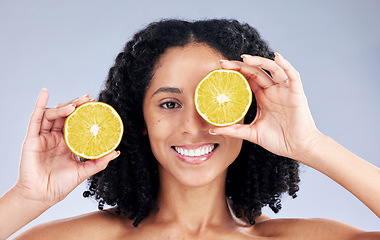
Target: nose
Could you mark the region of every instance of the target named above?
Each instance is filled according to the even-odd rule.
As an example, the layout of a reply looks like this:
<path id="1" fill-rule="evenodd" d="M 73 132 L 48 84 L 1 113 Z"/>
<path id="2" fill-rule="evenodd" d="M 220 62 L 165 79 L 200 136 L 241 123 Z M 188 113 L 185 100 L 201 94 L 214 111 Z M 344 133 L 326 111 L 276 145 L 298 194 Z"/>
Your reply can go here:
<path id="1" fill-rule="evenodd" d="M 211 127 L 210 124 L 205 121 L 198 113 L 194 105 L 194 103 L 192 106 L 188 106 L 183 109 L 181 121 L 180 126 L 181 133 L 194 135 L 198 134 L 208 132 L 209 128 Z"/>

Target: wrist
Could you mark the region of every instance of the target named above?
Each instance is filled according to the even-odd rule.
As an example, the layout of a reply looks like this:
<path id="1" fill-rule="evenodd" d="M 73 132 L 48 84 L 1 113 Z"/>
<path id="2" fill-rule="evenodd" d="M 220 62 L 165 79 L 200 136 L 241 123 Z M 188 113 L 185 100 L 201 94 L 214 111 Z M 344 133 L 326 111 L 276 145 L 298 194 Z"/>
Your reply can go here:
<path id="1" fill-rule="evenodd" d="M 7 193 L 13 200 L 16 206 L 16 203 L 24 205 L 33 210 L 37 213 L 39 212 L 42 213 L 54 205 L 56 203 L 49 202 L 42 199 L 36 198 L 35 195 L 31 194 L 31 192 L 23 187 L 16 184 L 10 189 Z"/>
<path id="2" fill-rule="evenodd" d="M 322 154 L 323 156 L 323 149 L 325 149 L 326 144 L 331 144 L 332 139 L 318 131 L 314 134 L 314 135 L 307 140 L 304 141 L 304 146 L 302 146 L 301 151 L 296 156 L 294 159 L 302 163 L 311 167 L 316 164 L 322 159 L 323 159 Z"/>

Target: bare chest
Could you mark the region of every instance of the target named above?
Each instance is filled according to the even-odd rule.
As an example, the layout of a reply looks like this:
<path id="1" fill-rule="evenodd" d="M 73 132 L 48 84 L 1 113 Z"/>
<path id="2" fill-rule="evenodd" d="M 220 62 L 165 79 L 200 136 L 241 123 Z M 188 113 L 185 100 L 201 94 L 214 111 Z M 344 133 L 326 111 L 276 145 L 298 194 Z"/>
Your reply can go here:
<path id="1" fill-rule="evenodd" d="M 283 238 L 262 236 L 245 231 L 241 231 L 237 229 L 215 229 L 207 231 L 199 232 L 189 232 L 181 231 L 181 229 L 169 228 L 162 227 L 164 228 L 134 229 L 115 239 L 126 239 L 131 240 L 137 239 L 164 240 L 191 240 L 195 239 L 200 240 L 206 240 L 215 239 L 222 240 L 226 239 L 230 240 L 233 239 L 249 240 L 256 239 L 254 240 L 268 239 L 279 240 Z"/>

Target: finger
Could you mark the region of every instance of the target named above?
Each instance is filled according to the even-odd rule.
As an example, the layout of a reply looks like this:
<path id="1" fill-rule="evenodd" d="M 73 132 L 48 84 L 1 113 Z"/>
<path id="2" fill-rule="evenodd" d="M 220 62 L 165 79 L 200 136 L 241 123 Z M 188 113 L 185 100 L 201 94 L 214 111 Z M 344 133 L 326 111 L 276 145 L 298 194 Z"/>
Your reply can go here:
<path id="1" fill-rule="evenodd" d="M 51 132 L 62 132 L 63 127 L 67 116 L 71 114 L 74 111 L 71 109 L 66 109 L 66 112 L 62 113 L 63 118 L 56 119 L 51 127 Z M 83 103 L 95 101 L 95 99 L 89 99 L 88 98 L 89 97 L 81 97 L 81 99 L 79 99 L 74 103 L 70 104 L 63 108 L 68 108 L 72 106 L 75 108 Z M 79 105 L 74 104 L 76 103 L 79 104 Z M 88 94 L 87 96 L 89 96 Z"/>
<path id="2" fill-rule="evenodd" d="M 64 111 L 67 111 L 63 113 L 62 112 L 62 117 L 55 120 L 54 121 L 51 127 L 51 132 L 62 132 L 63 130 L 64 124 L 67 116 L 71 114 L 75 109 L 75 105 L 69 105 L 65 107 Z M 70 107 L 73 106 L 73 108 Z M 72 109 L 69 109 L 70 108 Z"/>
<path id="3" fill-rule="evenodd" d="M 270 76 L 261 69 L 258 67 L 249 65 L 239 61 L 235 61 L 221 60 L 221 67 L 225 69 L 229 69 L 236 70 L 240 72 L 246 77 L 250 84 L 251 88 L 253 91 L 258 90 L 257 85 L 259 86 L 264 89 L 274 85 L 274 82 Z M 252 84 L 253 81 L 258 85 Z"/>
<path id="4" fill-rule="evenodd" d="M 52 131 L 57 132 L 61 132 L 64 125 L 65 118 L 75 110 L 75 108 L 85 103 L 90 101 L 94 101 L 96 99 L 89 99 L 90 95 L 89 96 L 88 94 L 81 97 L 72 100 L 65 103 L 59 104 L 55 108 L 46 110 L 45 113 L 42 123 L 41 132 L 48 132 Z"/>
<path id="5" fill-rule="evenodd" d="M 63 122 L 59 120 L 61 120 L 65 118 L 71 113 L 75 110 L 75 104 L 71 104 L 64 107 L 60 108 L 58 108 L 46 109 L 41 123 L 41 128 L 40 132 L 43 133 L 49 132 L 52 130 L 53 126 L 56 121 Z M 59 128 L 59 125 L 56 125 L 54 131 L 57 131 L 57 128 Z"/>
<path id="6" fill-rule="evenodd" d="M 280 84 L 287 82 L 288 77 L 283 69 L 274 61 L 273 60 L 257 56 L 253 56 L 245 54 L 243 56 L 242 54 L 243 62 L 249 64 L 247 65 L 252 65 L 266 70 L 270 72 L 272 78 L 275 83 Z"/>
<path id="7" fill-rule="evenodd" d="M 251 124 L 235 124 L 230 126 L 224 127 L 215 127 L 209 130 L 210 135 L 222 135 L 231 137 L 236 138 L 247 140 L 257 144 L 257 135 L 255 129 L 255 127 Z"/>
<path id="8" fill-rule="evenodd" d="M 51 130 L 49 131 L 54 132 L 62 132 L 63 130 L 64 125 L 66 118 L 63 118 L 55 120 L 52 126 L 51 125 Z"/>
<path id="9" fill-rule="evenodd" d="M 46 88 L 43 88 L 40 93 L 38 97 L 32 114 L 30 119 L 27 132 L 27 136 L 32 137 L 38 136 L 40 132 L 42 119 L 43 119 L 45 108 L 46 108 L 49 96 L 48 92 Z"/>
<path id="10" fill-rule="evenodd" d="M 87 94 L 85 95 L 84 95 L 75 99 L 69 101 L 64 103 L 57 104 L 56 107 L 57 108 L 61 108 L 71 104 L 76 104 L 74 105 L 79 106 L 84 103 L 90 101 L 90 99 L 89 101 L 90 96 L 91 95 Z"/>
<path id="11" fill-rule="evenodd" d="M 290 85 L 291 84 L 296 85 L 302 89 L 302 85 L 299 72 L 285 59 L 279 53 L 275 53 L 275 60 L 276 64 L 282 68 L 288 77 Z"/>
<path id="12" fill-rule="evenodd" d="M 117 158 L 121 153 L 120 151 L 114 151 L 99 159 L 86 161 L 87 162 L 77 163 L 80 164 L 83 166 L 83 170 L 81 178 L 84 180 L 100 171 L 104 170 L 106 168 L 110 161 L 111 161 Z"/>

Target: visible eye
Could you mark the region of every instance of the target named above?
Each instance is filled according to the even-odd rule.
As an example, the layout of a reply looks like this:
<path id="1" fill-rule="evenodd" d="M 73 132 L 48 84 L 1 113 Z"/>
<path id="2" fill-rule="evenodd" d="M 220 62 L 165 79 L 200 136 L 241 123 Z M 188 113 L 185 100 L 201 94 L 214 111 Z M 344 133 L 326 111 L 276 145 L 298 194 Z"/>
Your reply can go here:
<path id="1" fill-rule="evenodd" d="M 181 108 L 180 107 L 182 106 L 176 102 L 170 101 L 166 101 L 168 102 L 165 102 L 161 104 L 160 103 L 160 107 L 167 109 Z"/>

